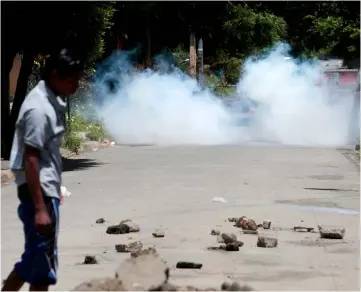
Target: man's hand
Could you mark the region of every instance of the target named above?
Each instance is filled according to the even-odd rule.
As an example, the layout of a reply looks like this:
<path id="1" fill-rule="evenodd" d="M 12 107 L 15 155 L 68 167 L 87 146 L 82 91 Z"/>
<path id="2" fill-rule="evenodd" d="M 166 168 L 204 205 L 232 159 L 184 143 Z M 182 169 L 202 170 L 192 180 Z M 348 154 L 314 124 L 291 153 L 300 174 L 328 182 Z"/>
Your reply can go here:
<path id="1" fill-rule="evenodd" d="M 64 198 L 62 193 L 61 191 L 59 195 L 60 199 L 60 205 L 62 205 L 64 201 Z"/>
<path id="2" fill-rule="evenodd" d="M 52 231 L 52 224 L 51 219 L 46 209 L 40 209 L 42 210 L 37 210 L 35 213 L 35 227 L 38 233 L 45 235 L 50 234 Z"/>

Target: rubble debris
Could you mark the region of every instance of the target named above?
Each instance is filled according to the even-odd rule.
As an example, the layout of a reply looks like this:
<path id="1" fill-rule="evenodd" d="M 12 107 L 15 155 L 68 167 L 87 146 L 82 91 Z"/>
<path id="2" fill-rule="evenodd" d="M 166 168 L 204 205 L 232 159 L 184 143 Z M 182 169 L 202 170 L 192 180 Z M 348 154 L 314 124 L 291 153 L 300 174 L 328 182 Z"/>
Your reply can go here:
<path id="1" fill-rule="evenodd" d="M 131 257 L 135 258 L 140 256 L 145 255 L 156 254 L 157 252 L 156 248 L 154 247 L 149 247 L 145 249 L 140 249 L 131 251 Z"/>
<path id="2" fill-rule="evenodd" d="M 84 260 L 83 264 L 89 265 L 90 264 L 98 264 L 98 262 L 95 256 L 86 255 Z"/>
<path id="3" fill-rule="evenodd" d="M 330 226 L 322 226 L 318 225 L 319 230 L 321 237 L 321 238 L 328 239 L 343 239 L 343 238 L 345 234 L 345 228 Z"/>
<path id="4" fill-rule="evenodd" d="M 124 224 L 120 224 L 118 225 L 113 225 L 108 227 L 106 231 L 107 234 L 125 234 L 129 233 L 129 226 Z"/>
<path id="5" fill-rule="evenodd" d="M 105 219 L 104 218 L 100 218 L 96 220 L 97 225 L 98 224 L 101 224 L 105 222 Z"/>
<path id="6" fill-rule="evenodd" d="M 236 227 L 241 228 L 244 230 L 254 230 L 254 231 L 258 229 L 258 227 L 254 220 L 252 219 L 247 218 L 246 216 L 241 216 L 235 224 Z"/>
<path id="7" fill-rule="evenodd" d="M 210 246 L 206 248 L 207 250 L 211 251 L 215 251 L 224 250 L 223 246 Z"/>
<path id="8" fill-rule="evenodd" d="M 212 200 L 212 202 L 227 203 L 227 200 L 223 199 L 225 198 L 219 197 L 214 197 Z"/>
<path id="9" fill-rule="evenodd" d="M 235 234 L 231 233 L 223 233 L 221 234 L 221 238 L 222 238 L 224 243 L 227 244 L 232 243 L 237 241 L 237 236 Z"/>
<path id="10" fill-rule="evenodd" d="M 224 241 L 221 235 L 218 235 L 217 238 L 217 242 L 220 243 L 224 243 Z"/>
<path id="11" fill-rule="evenodd" d="M 220 235 L 220 231 L 218 230 L 212 229 L 211 231 L 211 235 L 218 235 L 216 236 Z"/>
<path id="12" fill-rule="evenodd" d="M 232 217 L 228 218 L 229 223 L 230 222 L 234 222 L 234 223 L 238 221 L 239 219 L 239 217 Z"/>
<path id="13" fill-rule="evenodd" d="M 243 232 L 243 234 L 256 234 L 257 235 L 258 234 L 258 230 L 242 230 Z"/>
<path id="14" fill-rule="evenodd" d="M 116 251 L 120 253 L 134 252 L 139 251 L 143 248 L 143 244 L 139 241 L 135 241 L 127 244 L 116 244 L 115 247 Z"/>
<path id="15" fill-rule="evenodd" d="M 164 283 L 164 284 L 160 286 L 158 291 L 180 291 L 178 286 L 174 285 L 170 283 Z M 181 290 L 184 291 L 186 290 Z"/>
<path id="16" fill-rule="evenodd" d="M 72 291 L 218 291 L 221 289 L 212 288 L 200 289 L 196 287 L 188 285 L 175 285 L 169 282 L 169 268 L 165 262 L 160 258 L 158 254 L 153 254 L 151 255 L 143 255 L 136 258 L 127 259 L 116 271 L 114 277 L 109 277 L 97 279 L 93 279 L 76 286 Z M 246 285 L 241 285 L 236 282 L 231 283 L 224 283 L 220 286 L 222 291 L 253 291 L 253 289 Z M 202 266 L 201 264 L 187 263 L 188 264 L 198 265 Z"/>
<path id="17" fill-rule="evenodd" d="M 313 229 L 315 228 L 311 227 L 295 226 L 294 229 L 295 232 L 311 232 L 315 230 Z"/>
<path id="18" fill-rule="evenodd" d="M 240 285 L 240 284 L 236 282 L 230 283 L 224 282 L 221 286 L 221 290 L 224 291 L 253 291 L 253 290 L 250 286 L 246 285 Z"/>
<path id="19" fill-rule="evenodd" d="M 119 225 L 125 224 L 124 225 L 128 226 L 129 230 L 130 233 L 135 232 L 139 232 L 140 230 L 140 229 L 139 225 L 135 223 L 131 220 L 130 219 L 126 219 L 126 220 L 121 221 Z"/>
<path id="20" fill-rule="evenodd" d="M 153 237 L 157 238 L 161 238 L 165 237 L 165 235 L 164 231 L 160 229 L 157 229 L 152 233 Z"/>
<path id="21" fill-rule="evenodd" d="M 150 254 L 148 255 L 144 255 L 134 258 L 127 259 L 116 271 L 115 278 L 121 281 L 124 287 L 125 291 L 143 290 L 150 291 L 159 291 L 160 287 L 166 283 L 167 283 L 169 276 L 169 268 L 160 257 L 156 254 Z"/>
<path id="22" fill-rule="evenodd" d="M 203 265 L 199 263 L 187 262 L 179 261 L 181 262 L 177 262 L 176 267 L 176 268 L 181 269 L 201 269 Z"/>
<path id="23" fill-rule="evenodd" d="M 83 283 L 75 287 L 72 291 L 125 291 L 125 289 L 123 285 L 121 280 L 115 278 L 111 278 L 107 277 L 108 278 L 98 279 L 94 279 L 90 281 L 86 282 Z"/>
<path id="24" fill-rule="evenodd" d="M 264 220 L 262 226 L 264 229 L 270 229 L 271 225 L 271 221 L 269 220 Z"/>
<path id="25" fill-rule="evenodd" d="M 258 238 L 257 243 L 257 247 L 268 248 L 272 248 L 277 247 L 278 243 L 278 242 L 277 238 L 271 237 L 264 235 L 259 235 Z"/>
<path id="26" fill-rule="evenodd" d="M 239 246 L 238 242 L 232 242 L 234 243 L 230 243 L 226 244 L 225 249 L 227 251 L 239 251 Z"/>

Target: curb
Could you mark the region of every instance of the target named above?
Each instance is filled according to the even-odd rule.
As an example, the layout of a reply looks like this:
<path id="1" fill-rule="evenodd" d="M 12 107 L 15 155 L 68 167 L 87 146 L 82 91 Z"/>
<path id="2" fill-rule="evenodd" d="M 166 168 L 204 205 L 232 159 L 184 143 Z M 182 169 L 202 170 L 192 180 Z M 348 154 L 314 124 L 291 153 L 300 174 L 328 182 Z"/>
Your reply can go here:
<path id="1" fill-rule="evenodd" d="M 97 151 L 100 149 L 106 148 L 111 146 L 111 144 L 107 142 L 91 141 L 84 141 L 82 144 L 80 149 L 78 153 L 71 152 L 66 150 L 69 154 L 65 155 L 62 155 L 63 157 L 68 159 L 71 158 L 76 158 L 80 156 L 82 154 L 88 152 L 92 152 Z"/>
<path id="2" fill-rule="evenodd" d="M 80 156 L 82 154 L 88 152 L 97 151 L 97 150 L 111 146 L 111 144 L 109 143 L 100 142 L 96 141 L 87 141 L 83 143 L 81 149 L 78 154 L 67 151 L 66 149 L 62 151 L 62 157 L 69 159 L 72 158 L 76 158 Z M 1 184 L 2 186 L 14 180 L 14 176 L 13 172 L 9 169 L 2 169 L 1 172 Z M 68 152 L 66 153 L 63 152 Z"/>

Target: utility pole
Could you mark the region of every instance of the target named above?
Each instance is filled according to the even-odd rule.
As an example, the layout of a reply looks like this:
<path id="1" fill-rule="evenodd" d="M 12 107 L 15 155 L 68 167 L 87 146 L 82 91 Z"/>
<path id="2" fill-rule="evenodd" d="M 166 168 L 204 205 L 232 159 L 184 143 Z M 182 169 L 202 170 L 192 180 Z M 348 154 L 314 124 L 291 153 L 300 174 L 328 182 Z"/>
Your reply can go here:
<path id="1" fill-rule="evenodd" d="M 196 76 L 196 40 L 195 35 L 196 34 L 192 33 L 190 35 L 190 50 L 189 71 L 189 75 L 193 78 L 197 77 Z"/>
<path id="2" fill-rule="evenodd" d="M 201 38 L 198 43 L 198 58 L 199 62 L 198 81 L 201 88 L 205 87 L 204 86 L 204 72 L 203 55 L 203 43 L 202 38 Z"/>

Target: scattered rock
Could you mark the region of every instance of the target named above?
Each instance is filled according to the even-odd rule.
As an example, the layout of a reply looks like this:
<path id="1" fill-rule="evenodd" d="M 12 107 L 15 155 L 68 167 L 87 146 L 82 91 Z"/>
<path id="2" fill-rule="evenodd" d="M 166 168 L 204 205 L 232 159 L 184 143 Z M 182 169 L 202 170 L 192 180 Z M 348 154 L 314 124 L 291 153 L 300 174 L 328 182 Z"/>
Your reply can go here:
<path id="1" fill-rule="evenodd" d="M 181 261 L 182 262 L 177 262 L 176 267 L 176 268 L 181 269 L 200 269 L 202 268 L 202 264 L 198 263 L 189 262 L 185 262 Z"/>
<path id="2" fill-rule="evenodd" d="M 134 251 L 141 250 L 143 248 L 143 244 L 139 241 L 136 241 L 128 244 L 128 248 L 130 251 Z"/>
<path id="3" fill-rule="evenodd" d="M 128 226 L 129 230 L 130 233 L 135 232 L 139 232 L 140 230 L 140 229 L 139 225 L 128 219 L 121 221 L 119 225 L 123 225 L 121 224 Z"/>
<path id="4" fill-rule="evenodd" d="M 322 226 L 318 225 L 319 230 L 321 237 L 321 238 L 330 239 L 343 239 L 343 238 L 345 234 L 345 228 L 328 226 Z"/>
<path id="5" fill-rule="evenodd" d="M 89 265 L 90 264 L 98 264 L 98 262 L 95 256 L 86 255 L 84 260 L 83 264 Z"/>
<path id="6" fill-rule="evenodd" d="M 227 251 L 239 251 L 239 246 L 235 243 L 228 243 L 230 244 L 226 244 L 225 249 Z"/>
<path id="7" fill-rule="evenodd" d="M 259 228 L 263 227 L 263 224 L 258 224 L 257 227 Z"/>
<path id="8" fill-rule="evenodd" d="M 131 251 L 131 257 L 135 258 L 136 257 L 142 256 L 143 255 L 147 255 L 156 254 L 157 252 L 157 251 L 155 247 L 149 247 L 146 249 L 142 249 L 144 250 L 140 249 Z"/>
<path id="9" fill-rule="evenodd" d="M 234 241 L 236 242 L 229 243 L 225 245 L 221 245 L 218 249 L 218 250 L 231 251 L 239 251 L 239 247 L 241 247 L 245 244 L 241 241 Z M 213 250 L 217 250 L 215 247 Z M 210 247 L 209 250 L 211 250 Z"/>
<path id="10" fill-rule="evenodd" d="M 158 229 L 156 230 L 152 233 L 153 237 L 158 238 L 166 237 L 165 236 L 165 234 L 163 230 Z"/>
<path id="11" fill-rule="evenodd" d="M 116 279 L 120 280 L 123 284 L 125 291 L 134 291 L 136 287 L 138 291 L 139 287 L 144 290 L 151 291 L 159 291 L 160 287 L 165 284 L 168 280 L 169 274 L 169 269 L 162 259 L 156 254 L 152 254 L 150 255 L 144 255 L 134 258 L 127 259 L 116 271 Z"/>
<path id="12" fill-rule="evenodd" d="M 220 243 L 224 243 L 224 240 L 221 235 L 218 235 L 217 238 L 217 242 Z"/>
<path id="13" fill-rule="evenodd" d="M 271 225 L 271 221 L 269 220 L 264 220 L 262 226 L 263 224 L 263 228 L 266 229 L 270 229 Z"/>
<path id="14" fill-rule="evenodd" d="M 207 250 L 211 251 L 215 251 L 224 250 L 224 247 L 222 246 L 211 246 L 207 247 Z"/>
<path id="15" fill-rule="evenodd" d="M 243 233 L 246 234 L 256 234 L 257 235 L 258 234 L 258 230 L 243 230 Z"/>
<path id="16" fill-rule="evenodd" d="M 223 240 L 224 243 L 227 244 L 232 243 L 237 241 L 237 236 L 235 234 L 231 233 L 222 233 L 221 236 Z"/>
<path id="17" fill-rule="evenodd" d="M 197 288 L 193 286 L 188 285 L 186 286 L 179 286 L 177 291 L 202 291 L 202 290 Z"/>
<path id="18" fill-rule="evenodd" d="M 268 248 L 272 248 L 277 247 L 278 243 L 278 240 L 275 238 L 262 235 L 259 235 L 258 238 L 257 243 L 257 247 Z"/>
<path id="19" fill-rule="evenodd" d="M 103 279 L 96 279 L 86 282 L 83 283 L 75 287 L 72 291 L 125 291 L 125 289 L 123 285 L 121 280 L 114 278 L 105 278 Z"/>
<path id="20" fill-rule="evenodd" d="M 116 244 L 115 247 L 116 251 L 120 253 L 135 252 L 139 251 L 143 248 L 143 244 L 139 241 L 138 241 L 127 244 Z"/>
<path id="21" fill-rule="evenodd" d="M 115 250 L 120 253 L 131 252 L 128 250 L 128 246 L 125 244 L 116 244 L 115 246 Z"/>
<path id="22" fill-rule="evenodd" d="M 161 285 L 160 289 L 157 291 L 180 291 L 178 286 L 174 285 L 170 283 L 166 283 L 162 285 Z"/>
<path id="23" fill-rule="evenodd" d="M 118 224 L 120 225 L 116 225 L 110 226 L 108 227 L 106 233 L 109 234 L 125 234 L 130 232 L 129 230 L 129 226 L 124 224 Z"/>
<path id="24" fill-rule="evenodd" d="M 218 235 L 216 236 L 220 235 L 220 231 L 218 230 L 212 229 L 211 231 L 211 235 Z"/>
<path id="25" fill-rule="evenodd" d="M 221 286 L 221 290 L 224 291 L 253 291 L 254 289 L 247 285 L 241 285 L 236 282 L 230 283 L 224 282 Z"/>
<path id="26" fill-rule="evenodd" d="M 97 225 L 98 224 L 101 224 L 105 222 L 105 219 L 104 218 L 100 218 L 96 220 Z"/>
<path id="27" fill-rule="evenodd" d="M 311 227 L 295 226 L 294 228 L 295 233 L 296 232 L 311 232 L 315 229 Z"/>
<path id="28" fill-rule="evenodd" d="M 258 227 L 254 220 L 252 219 L 250 219 L 244 216 L 241 216 L 237 222 L 236 222 L 235 226 L 244 230 L 254 230 L 254 231 L 258 229 Z"/>
<path id="29" fill-rule="evenodd" d="M 239 219 L 239 217 L 231 217 L 227 219 L 229 220 L 227 221 L 232 222 L 237 222 Z"/>

